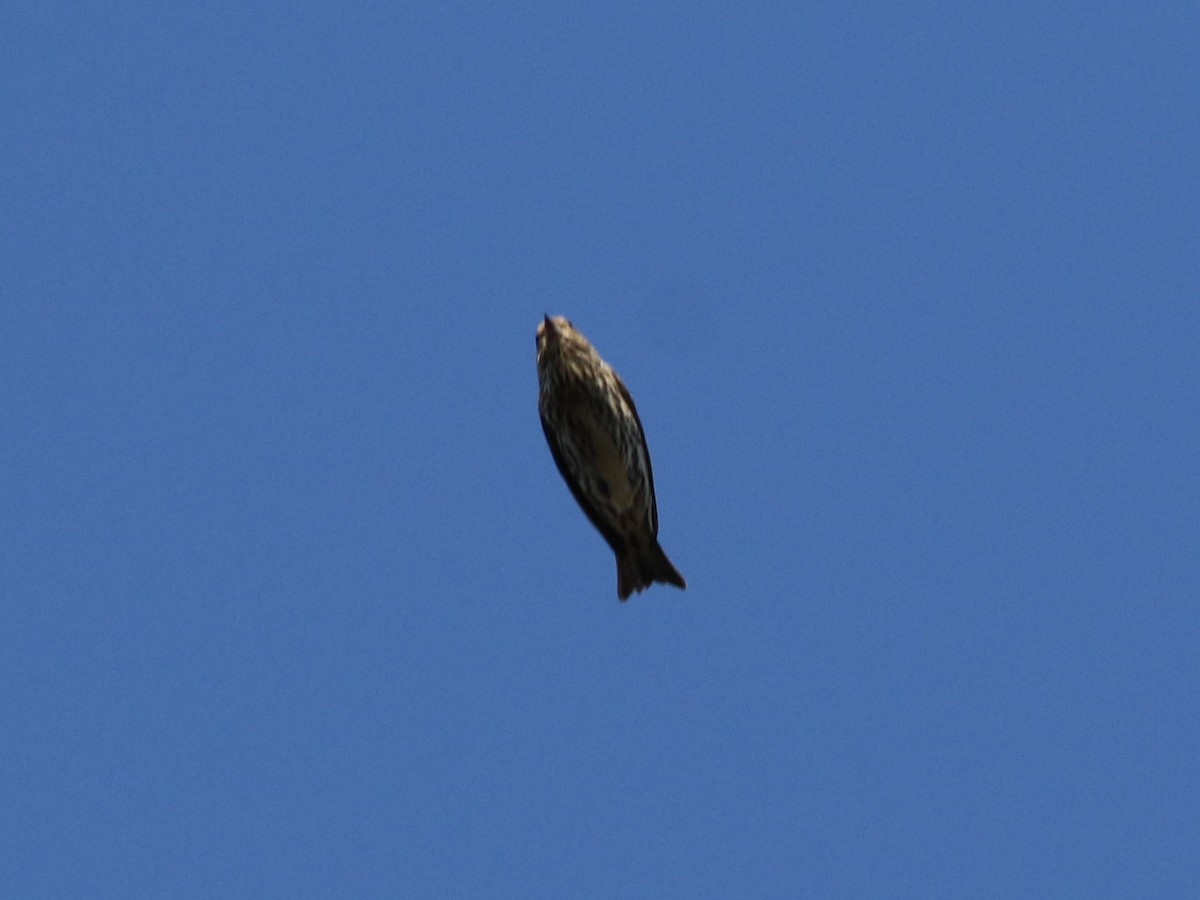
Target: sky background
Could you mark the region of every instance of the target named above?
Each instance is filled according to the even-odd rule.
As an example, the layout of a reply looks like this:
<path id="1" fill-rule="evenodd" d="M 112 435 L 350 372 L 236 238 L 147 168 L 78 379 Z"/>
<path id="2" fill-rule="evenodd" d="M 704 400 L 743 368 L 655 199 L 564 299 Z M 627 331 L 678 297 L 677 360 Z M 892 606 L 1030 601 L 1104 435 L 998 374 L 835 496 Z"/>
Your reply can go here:
<path id="1" fill-rule="evenodd" d="M 0 22 L 0 880 L 8 897 L 1194 897 L 1200 894 L 1200 15 L 1195 4 L 721 3 L 303 3 L 6 4 Z M 614 558 L 561 483 L 537 423 L 534 331 L 543 313 L 568 315 L 623 377 L 637 400 L 654 459 L 663 547 L 690 583 L 616 601 Z"/>

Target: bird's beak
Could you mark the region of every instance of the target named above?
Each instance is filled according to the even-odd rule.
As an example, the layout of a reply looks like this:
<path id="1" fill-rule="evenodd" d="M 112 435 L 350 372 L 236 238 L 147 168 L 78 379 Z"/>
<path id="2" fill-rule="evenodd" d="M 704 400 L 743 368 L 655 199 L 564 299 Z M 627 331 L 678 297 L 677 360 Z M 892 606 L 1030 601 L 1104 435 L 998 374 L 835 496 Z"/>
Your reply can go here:
<path id="1" fill-rule="evenodd" d="M 548 315 L 544 315 L 543 328 L 546 339 L 549 340 L 558 338 L 558 333 L 555 324 Z"/>

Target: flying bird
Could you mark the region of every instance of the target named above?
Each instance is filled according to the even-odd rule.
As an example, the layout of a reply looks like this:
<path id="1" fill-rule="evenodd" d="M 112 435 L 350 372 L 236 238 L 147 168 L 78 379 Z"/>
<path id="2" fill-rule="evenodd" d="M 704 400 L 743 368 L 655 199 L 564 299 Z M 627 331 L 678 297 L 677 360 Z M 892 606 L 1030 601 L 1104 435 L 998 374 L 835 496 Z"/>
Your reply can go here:
<path id="1" fill-rule="evenodd" d="M 685 588 L 685 581 L 657 543 L 658 521 L 651 463 L 643 428 L 631 395 L 616 373 L 566 318 L 545 316 L 536 333 L 539 397 L 538 406 L 543 430 L 558 470 L 581 508 L 616 555 L 618 597 L 623 601 L 657 581 Z"/>

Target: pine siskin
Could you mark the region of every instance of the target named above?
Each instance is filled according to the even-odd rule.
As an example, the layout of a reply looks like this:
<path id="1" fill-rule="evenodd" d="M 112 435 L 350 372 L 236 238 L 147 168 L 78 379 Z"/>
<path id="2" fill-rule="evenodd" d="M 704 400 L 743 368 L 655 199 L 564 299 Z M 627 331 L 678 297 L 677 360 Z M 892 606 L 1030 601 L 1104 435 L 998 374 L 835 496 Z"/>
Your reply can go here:
<path id="1" fill-rule="evenodd" d="M 558 469 L 582 509 L 616 554 L 619 598 L 623 601 L 656 581 L 686 587 L 684 579 L 668 559 L 657 541 L 658 525 L 652 469 L 644 432 L 632 398 L 619 377 L 566 318 L 546 316 L 537 329 L 537 365 L 539 384 L 539 409 L 543 430 Z"/>

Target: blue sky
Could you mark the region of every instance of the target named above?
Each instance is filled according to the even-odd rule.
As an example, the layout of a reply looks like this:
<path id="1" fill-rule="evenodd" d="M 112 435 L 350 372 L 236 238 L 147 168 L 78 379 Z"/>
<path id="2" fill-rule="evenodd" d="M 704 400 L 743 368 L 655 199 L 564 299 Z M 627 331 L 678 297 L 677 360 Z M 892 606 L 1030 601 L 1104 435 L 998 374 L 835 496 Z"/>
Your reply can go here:
<path id="1" fill-rule="evenodd" d="M 20 4 L 0 14 L 0 153 L 1 505 L 0 879 L 13 897 L 731 897 L 1196 896 L 1200 888 L 1200 590 L 1200 148 L 1199 13 L 1189 4 L 775 4 L 300 4 Z M 545 312 L 568 315 L 624 377 L 637 400 L 654 458 L 663 546 L 690 583 L 617 602 L 613 558 L 560 482 L 537 422 L 534 329 Z"/>

